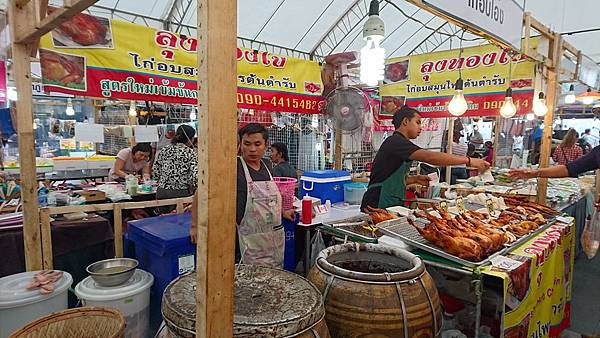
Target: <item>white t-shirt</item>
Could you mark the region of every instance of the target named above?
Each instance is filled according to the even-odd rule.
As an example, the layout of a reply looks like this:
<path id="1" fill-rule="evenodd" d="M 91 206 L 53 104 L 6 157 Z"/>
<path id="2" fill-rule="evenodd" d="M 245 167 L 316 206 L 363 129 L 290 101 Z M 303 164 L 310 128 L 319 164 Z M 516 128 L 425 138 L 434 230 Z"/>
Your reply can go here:
<path id="1" fill-rule="evenodd" d="M 468 147 L 467 145 L 463 143 L 459 143 L 453 142 L 452 147 L 452 153 L 453 155 L 462 156 L 466 156 L 468 151 Z M 463 165 L 456 165 L 452 167 L 465 167 L 464 163 Z"/>
<path id="2" fill-rule="evenodd" d="M 133 156 L 131 147 L 120 150 L 116 157 L 124 161 L 124 165 L 122 170 L 127 173 L 135 175 L 139 173 L 149 162 L 144 160 L 136 162 L 133 161 Z M 114 174 L 114 165 L 109 172 L 109 178 L 112 180 L 119 178 Z"/>

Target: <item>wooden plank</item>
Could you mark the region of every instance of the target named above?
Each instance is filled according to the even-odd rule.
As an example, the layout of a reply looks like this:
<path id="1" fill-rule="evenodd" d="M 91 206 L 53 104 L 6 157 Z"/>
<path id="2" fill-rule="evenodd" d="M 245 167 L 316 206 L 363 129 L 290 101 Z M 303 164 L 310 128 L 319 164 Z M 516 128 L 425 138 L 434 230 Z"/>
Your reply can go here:
<path id="1" fill-rule="evenodd" d="M 48 209 L 50 215 L 79 212 L 92 212 L 113 210 L 118 205 L 123 210 L 154 207 L 170 205 L 175 205 L 180 202 L 183 203 L 192 203 L 192 197 L 186 197 L 184 198 L 180 198 L 150 201 L 132 202 L 107 203 L 103 204 L 79 205 L 72 206 L 50 207 Z"/>
<path id="2" fill-rule="evenodd" d="M 16 4 L 16 5 L 18 8 L 22 8 L 28 4 L 31 0 L 14 0 Z"/>
<path id="3" fill-rule="evenodd" d="M 72 3 L 70 7 L 64 7 L 56 9 L 56 10 L 42 19 L 38 27 L 32 26 L 26 27 L 26 29 L 16 31 L 14 41 L 17 43 L 31 43 L 45 34 L 49 32 L 63 23 L 69 20 L 74 16 L 96 3 L 99 0 L 77 0 Z"/>
<path id="4" fill-rule="evenodd" d="M 18 144 L 20 159 L 21 194 L 23 205 L 23 227 L 25 262 L 27 271 L 42 269 L 43 262 L 37 195 L 37 187 L 34 142 L 32 102 L 32 86 L 30 70 L 29 45 L 12 43 L 13 70 L 16 81 L 16 88 L 19 96 L 16 103 Z M 30 22 L 29 18 L 33 15 L 33 4 L 29 3 L 21 9 L 17 7 L 16 2 L 9 1 L 9 16 L 11 36 L 15 42 L 15 34 L 25 29 Z"/>
<path id="5" fill-rule="evenodd" d="M 114 237 L 115 253 L 115 257 L 123 257 L 123 237 L 122 210 L 120 206 L 116 203 L 113 214 L 114 222 Z"/>
<path id="6" fill-rule="evenodd" d="M 49 214 L 52 215 L 80 212 L 89 212 L 108 211 L 114 209 L 114 203 L 106 203 L 104 204 L 80 205 L 69 206 L 51 207 L 48 208 Z"/>
<path id="7" fill-rule="evenodd" d="M 447 148 L 446 152 L 449 154 L 452 154 L 453 141 L 454 127 L 454 122 L 456 118 L 448 118 L 449 124 L 447 130 L 448 130 L 447 135 Z M 452 166 L 446 166 L 445 183 L 446 181 L 449 185 L 451 181 L 451 170 Z"/>
<path id="8" fill-rule="evenodd" d="M 498 158 L 497 153 L 498 155 L 499 145 L 499 137 L 501 130 L 502 117 L 497 115 L 494 127 L 494 139 L 493 143 L 494 149 L 491 166 L 494 167 Z M 512 159 L 512 156 L 509 157 Z"/>
<path id="9" fill-rule="evenodd" d="M 540 152 L 540 168 L 548 168 L 551 149 L 552 134 L 553 126 L 555 103 L 556 105 L 557 92 L 559 92 L 558 73 L 557 71 L 560 67 L 562 52 L 562 37 L 557 32 L 551 42 L 552 54 L 552 63 L 553 67 L 548 69 L 548 78 L 546 98 L 546 102 L 548 107 L 548 111 L 544 117 L 544 127 Z M 537 201 L 541 204 L 546 204 L 547 184 L 547 177 L 538 179 Z"/>
<path id="10" fill-rule="evenodd" d="M 51 229 L 50 216 L 48 208 L 42 208 L 40 211 L 40 217 L 42 245 L 43 263 L 43 269 L 53 269 L 53 259 L 52 244 Z"/>
<path id="11" fill-rule="evenodd" d="M 343 132 L 341 129 L 336 129 L 334 133 L 335 140 L 334 149 L 334 169 L 337 170 L 341 170 L 343 166 L 342 160 L 343 154 L 342 140 Z"/>
<path id="12" fill-rule="evenodd" d="M 236 231 L 235 214 L 236 207 L 235 194 L 236 185 L 237 121 L 236 85 L 237 67 L 235 52 L 237 45 L 237 0 L 198 0 L 197 13 L 198 61 L 198 87 L 199 91 L 198 108 L 199 113 L 198 124 L 198 196 L 197 251 L 196 326 L 196 337 L 203 338 L 223 337 L 228 338 L 233 336 L 233 306 L 234 260 Z"/>
<path id="13" fill-rule="evenodd" d="M 177 214 L 180 214 L 184 212 L 184 203 L 180 201 L 178 201 L 176 205 L 176 210 Z"/>

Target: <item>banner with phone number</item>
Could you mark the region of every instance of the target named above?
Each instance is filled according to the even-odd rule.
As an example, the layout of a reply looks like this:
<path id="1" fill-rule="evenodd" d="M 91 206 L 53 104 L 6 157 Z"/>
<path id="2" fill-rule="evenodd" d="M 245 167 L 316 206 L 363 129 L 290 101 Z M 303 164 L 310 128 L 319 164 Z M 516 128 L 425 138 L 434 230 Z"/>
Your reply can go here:
<path id="1" fill-rule="evenodd" d="M 503 255 L 519 263 L 515 265 L 509 262 L 506 267 L 497 266 L 484 268 L 483 273 L 491 277 L 497 277 L 503 279 L 505 304 L 504 329 L 504 338 L 534 337 L 539 338 L 559 336 L 562 331 L 570 326 L 571 298 L 574 259 L 575 229 L 575 221 L 568 220 L 556 223 L 509 254 Z"/>
<path id="2" fill-rule="evenodd" d="M 535 63 L 522 55 L 511 56 L 508 52 L 490 44 L 474 47 L 464 48 L 461 54 L 459 50 L 443 51 L 390 59 L 386 61 L 384 83 L 381 87 L 382 107 L 380 115 L 391 117 L 398 108 L 405 104 L 416 109 L 425 117 L 452 117 L 447 107 L 455 92 L 454 85 L 460 74 L 464 82 L 464 95 L 469 107 L 465 116 L 497 116 L 504 100 L 506 89 L 510 86 L 513 90 L 513 99 L 517 108 L 517 115 L 531 113 L 534 89 Z M 534 47 L 537 47 L 537 40 L 534 40 Z"/>
<path id="3" fill-rule="evenodd" d="M 188 104 L 196 104 L 198 96 L 197 85 L 197 52 L 198 42 L 195 38 L 117 20 L 112 20 L 81 13 L 43 37 L 40 44 L 40 60 L 42 71 L 42 81 L 46 91 L 109 99 L 144 100 Z M 323 100 L 321 96 L 322 88 L 319 63 L 261 51 L 237 48 L 238 88 L 237 102 L 239 108 L 305 113 L 319 113 L 319 106 Z"/>

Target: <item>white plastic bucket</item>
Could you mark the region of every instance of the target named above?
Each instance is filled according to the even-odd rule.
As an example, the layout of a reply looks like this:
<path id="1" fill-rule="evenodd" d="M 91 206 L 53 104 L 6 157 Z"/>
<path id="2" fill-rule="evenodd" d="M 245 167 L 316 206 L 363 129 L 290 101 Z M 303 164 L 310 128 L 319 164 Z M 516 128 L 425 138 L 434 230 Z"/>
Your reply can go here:
<path id="1" fill-rule="evenodd" d="M 98 285 L 91 277 L 87 277 L 75 287 L 75 293 L 82 302 L 84 306 L 98 306 L 114 308 L 120 311 L 123 315 L 126 321 L 125 338 L 149 337 L 149 332 L 150 288 L 155 280 L 152 274 L 140 269 L 136 269 L 135 273 L 126 283 L 112 287 L 106 287 Z"/>
<path id="2" fill-rule="evenodd" d="M 54 291 L 48 295 L 44 295 L 40 294 L 39 289 L 27 290 L 27 286 L 38 271 L 29 271 L 0 278 L 0 338 L 7 338 L 10 334 L 31 322 L 50 313 L 68 309 L 68 290 L 71 285 L 73 280 L 71 275 L 65 271 L 63 275 L 54 286 Z"/>

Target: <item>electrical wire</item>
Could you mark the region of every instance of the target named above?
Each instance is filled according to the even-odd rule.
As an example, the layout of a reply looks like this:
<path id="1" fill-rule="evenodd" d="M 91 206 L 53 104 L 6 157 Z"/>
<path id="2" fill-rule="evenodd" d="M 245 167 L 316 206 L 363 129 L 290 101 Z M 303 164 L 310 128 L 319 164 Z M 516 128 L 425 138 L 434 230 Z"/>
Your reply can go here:
<path id="1" fill-rule="evenodd" d="M 407 18 L 420 24 L 425 28 L 431 31 L 436 31 L 436 28 L 429 27 L 426 23 L 424 23 L 418 19 L 414 18 L 415 17 L 410 16 L 402 9 L 391 0 L 382 0 L 391 5 Z M 487 40 L 484 38 L 478 37 L 480 38 L 464 39 L 461 35 L 461 41 L 472 41 Z M 455 37 L 457 35 L 455 34 L 451 34 L 439 31 L 437 31 L 438 34 L 451 37 Z"/>

